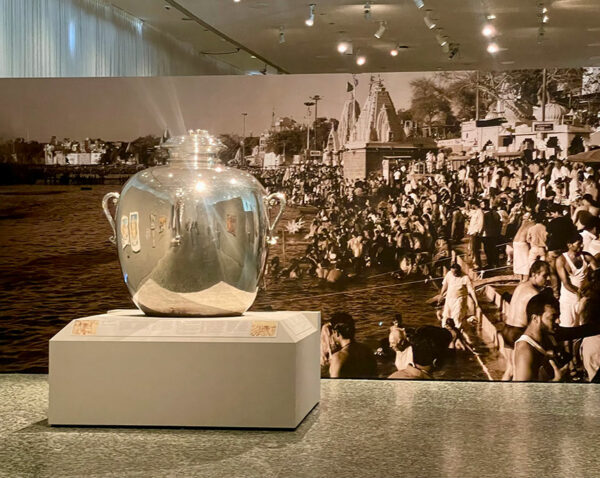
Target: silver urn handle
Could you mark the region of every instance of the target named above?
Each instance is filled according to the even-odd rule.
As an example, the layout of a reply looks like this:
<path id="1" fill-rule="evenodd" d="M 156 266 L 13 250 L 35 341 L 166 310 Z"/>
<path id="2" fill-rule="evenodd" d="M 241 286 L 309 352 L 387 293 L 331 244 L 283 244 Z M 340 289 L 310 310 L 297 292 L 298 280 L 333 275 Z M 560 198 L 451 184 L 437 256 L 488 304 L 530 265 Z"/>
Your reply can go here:
<path id="1" fill-rule="evenodd" d="M 268 242 L 271 243 L 273 242 L 274 232 L 277 225 L 283 213 L 287 203 L 285 195 L 279 192 L 270 194 L 265 198 L 265 202 L 267 209 L 268 236 Z M 280 208 L 278 213 L 272 223 L 270 223 L 269 215 L 270 201 L 274 199 L 279 201 Z"/>
<path id="2" fill-rule="evenodd" d="M 112 199 L 117 203 L 120 197 L 120 194 L 116 192 L 108 192 L 103 198 L 102 202 L 102 206 L 104 213 L 107 218 L 109 223 L 111 226 L 113 232 L 113 236 L 109 238 L 109 239 L 112 244 L 116 244 L 116 235 L 117 237 L 115 222 L 109 209 L 109 203 Z"/>

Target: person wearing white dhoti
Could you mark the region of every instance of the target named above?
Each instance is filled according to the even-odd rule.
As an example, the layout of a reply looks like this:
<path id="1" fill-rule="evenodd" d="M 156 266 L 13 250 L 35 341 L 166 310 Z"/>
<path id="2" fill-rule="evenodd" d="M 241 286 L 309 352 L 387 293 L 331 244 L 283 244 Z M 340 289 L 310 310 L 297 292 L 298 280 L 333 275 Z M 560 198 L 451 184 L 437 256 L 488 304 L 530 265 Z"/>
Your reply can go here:
<path id="1" fill-rule="evenodd" d="M 529 246 L 528 263 L 528 268 L 537 260 L 545 260 L 547 249 L 546 243 L 547 239 L 547 231 L 546 227 L 543 223 L 544 219 L 544 215 L 541 213 L 537 213 L 534 217 L 535 224 L 527 230 L 527 241 Z"/>
<path id="2" fill-rule="evenodd" d="M 442 315 L 442 327 L 445 327 L 446 319 L 453 318 L 456 328 L 461 329 L 463 320 L 468 317 L 468 297 L 470 296 L 474 302 L 475 308 L 479 307 L 476 295 L 469 277 L 463 273 L 459 264 L 455 263 L 451 265 L 450 270 L 444 278 L 438 304 L 440 304 L 445 294 L 446 296 L 445 304 Z"/>
<path id="3" fill-rule="evenodd" d="M 525 277 L 528 275 L 530 266 L 529 261 L 529 245 L 527 241 L 527 232 L 535 223 L 531 218 L 530 213 L 525 213 L 521 224 L 513 240 L 513 273 Z"/>
<path id="4" fill-rule="evenodd" d="M 581 325 L 577 313 L 577 306 L 579 299 L 579 289 L 587 274 L 589 268 L 597 269 L 596 262 L 593 256 L 582 251 L 583 240 L 580 234 L 576 234 L 567 241 L 568 251 L 562 254 L 556 261 L 556 269 L 561 281 L 560 300 L 560 327 L 574 327 Z"/>

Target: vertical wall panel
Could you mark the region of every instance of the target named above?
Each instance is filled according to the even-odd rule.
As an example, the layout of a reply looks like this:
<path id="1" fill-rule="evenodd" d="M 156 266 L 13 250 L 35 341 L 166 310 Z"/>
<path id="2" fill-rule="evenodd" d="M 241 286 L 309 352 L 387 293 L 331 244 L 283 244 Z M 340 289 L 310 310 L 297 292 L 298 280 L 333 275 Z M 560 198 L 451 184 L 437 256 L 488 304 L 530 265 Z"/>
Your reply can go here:
<path id="1" fill-rule="evenodd" d="M 196 52 L 190 47 L 100 0 L 0 0 L 0 77 L 83 77 L 230 74 L 244 73 L 230 65 Z"/>

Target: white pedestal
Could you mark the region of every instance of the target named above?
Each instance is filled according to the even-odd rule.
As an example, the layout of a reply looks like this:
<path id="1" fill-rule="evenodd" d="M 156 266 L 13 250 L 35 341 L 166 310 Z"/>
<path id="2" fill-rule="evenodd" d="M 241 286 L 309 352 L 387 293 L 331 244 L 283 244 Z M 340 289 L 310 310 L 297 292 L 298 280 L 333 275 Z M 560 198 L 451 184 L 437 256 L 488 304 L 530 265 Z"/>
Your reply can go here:
<path id="1" fill-rule="evenodd" d="M 152 318 L 132 310 L 120 310 L 72 321 L 50 340 L 49 367 L 49 425 L 199 426 L 219 427 L 295 428 L 320 400 L 320 312 L 248 312 L 243 317 L 198 319 L 182 318 Z"/>

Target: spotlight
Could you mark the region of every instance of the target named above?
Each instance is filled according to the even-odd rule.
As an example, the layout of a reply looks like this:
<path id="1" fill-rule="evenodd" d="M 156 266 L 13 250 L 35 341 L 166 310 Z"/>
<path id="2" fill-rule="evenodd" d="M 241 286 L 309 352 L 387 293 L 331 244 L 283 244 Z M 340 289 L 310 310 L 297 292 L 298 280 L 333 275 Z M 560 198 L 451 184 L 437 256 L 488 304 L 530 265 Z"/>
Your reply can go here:
<path id="1" fill-rule="evenodd" d="M 492 43 L 490 43 L 487 48 L 488 53 L 493 54 L 497 53 L 499 50 L 499 46 L 494 42 Z"/>
<path id="2" fill-rule="evenodd" d="M 486 17 L 487 20 L 493 20 L 497 18 L 495 14 L 488 14 Z"/>
<path id="3" fill-rule="evenodd" d="M 423 0 L 413 0 L 417 8 L 420 9 L 424 8 L 425 5 Z"/>
<path id="4" fill-rule="evenodd" d="M 234 0 L 234 3 L 240 3 L 241 0 Z"/>
<path id="5" fill-rule="evenodd" d="M 485 24 L 482 30 L 482 33 L 484 36 L 489 38 L 495 35 L 496 31 L 493 25 L 489 23 Z"/>
<path id="6" fill-rule="evenodd" d="M 441 47 L 443 47 L 448 44 L 448 38 L 440 33 L 439 33 L 437 34 L 436 35 L 436 39 L 438 43 Z"/>
<path id="7" fill-rule="evenodd" d="M 451 43 L 447 42 L 443 45 L 441 45 L 442 47 L 442 51 L 445 53 L 450 53 L 450 44 Z"/>
<path id="8" fill-rule="evenodd" d="M 281 44 L 285 43 L 286 40 L 285 39 L 284 27 L 282 25 L 279 30 L 279 43 Z"/>
<path id="9" fill-rule="evenodd" d="M 349 55 L 353 53 L 353 47 L 351 42 L 347 41 L 342 41 L 338 43 L 337 47 L 337 51 L 342 54 L 347 54 Z"/>
<path id="10" fill-rule="evenodd" d="M 549 21 L 549 17 L 548 15 L 544 15 L 542 21 L 544 22 L 542 23 L 547 23 Z"/>
<path id="11" fill-rule="evenodd" d="M 390 55 L 394 57 L 396 57 L 399 53 L 399 51 L 397 47 L 395 47 L 390 50 Z"/>
<path id="12" fill-rule="evenodd" d="M 542 8 L 542 13 L 545 14 L 548 12 L 548 9 L 545 7 Z"/>
<path id="13" fill-rule="evenodd" d="M 428 10 L 424 18 L 424 21 L 426 25 L 430 30 L 435 28 L 436 27 L 436 23 L 435 22 L 430 16 L 430 10 Z"/>
<path id="14" fill-rule="evenodd" d="M 364 6 L 364 17 L 367 21 L 368 20 L 371 18 L 371 6 L 369 1 L 367 1 Z"/>
<path id="15" fill-rule="evenodd" d="M 305 24 L 310 27 L 311 27 L 314 25 L 315 15 L 315 9 L 316 5 L 314 4 L 310 4 L 309 8 L 310 10 L 308 11 L 310 11 L 308 19 L 305 20 Z"/>
<path id="16" fill-rule="evenodd" d="M 459 44 L 453 43 L 452 44 L 448 44 L 448 57 L 449 59 L 453 59 L 459 52 Z"/>
<path id="17" fill-rule="evenodd" d="M 385 21 L 380 21 L 379 23 L 379 27 L 375 34 L 373 35 L 378 39 L 380 39 L 383 35 L 386 29 L 386 25 Z"/>
<path id="18" fill-rule="evenodd" d="M 360 66 L 363 66 L 366 62 L 366 57 L 362 55 L 359 55 L 356 59 L 356 64 Z"/>

